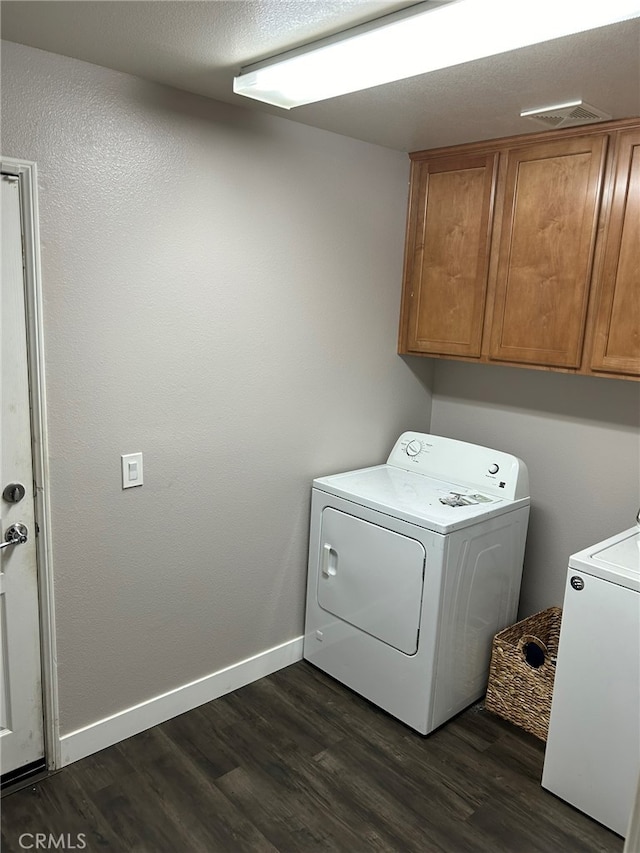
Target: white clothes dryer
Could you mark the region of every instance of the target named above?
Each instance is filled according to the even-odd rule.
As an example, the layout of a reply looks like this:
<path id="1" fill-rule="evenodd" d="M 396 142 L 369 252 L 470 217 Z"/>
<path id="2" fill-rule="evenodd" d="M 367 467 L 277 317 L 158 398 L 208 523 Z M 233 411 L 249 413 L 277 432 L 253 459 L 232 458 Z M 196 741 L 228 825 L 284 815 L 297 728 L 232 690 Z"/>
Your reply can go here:
<path id="1" fill-rule="evenodd" d="M 305 659 L 424 735 L 482 696 L 486 689 L 493 636 L 516 619 L 529 510 L 529 488 L 526 464 L 510 454 L 434 435 L 408 432 L 399 437 L 386 464 L 317 479 L 313 481 L 304 652 Z"/>

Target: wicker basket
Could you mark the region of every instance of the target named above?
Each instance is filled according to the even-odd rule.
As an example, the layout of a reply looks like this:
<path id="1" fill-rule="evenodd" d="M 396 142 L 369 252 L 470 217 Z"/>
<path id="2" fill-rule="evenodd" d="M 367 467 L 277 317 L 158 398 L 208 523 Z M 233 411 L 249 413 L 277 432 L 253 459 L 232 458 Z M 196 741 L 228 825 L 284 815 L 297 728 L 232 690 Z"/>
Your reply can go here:
<path id="1" fill-rule="evenodd" d="M 494 637 L 485 706 L 490 711 L 520 727 L 546 742 L 548 731 L 562 613 L 560 607 L 552 607 L 527 618 L 501 631 Z"/>

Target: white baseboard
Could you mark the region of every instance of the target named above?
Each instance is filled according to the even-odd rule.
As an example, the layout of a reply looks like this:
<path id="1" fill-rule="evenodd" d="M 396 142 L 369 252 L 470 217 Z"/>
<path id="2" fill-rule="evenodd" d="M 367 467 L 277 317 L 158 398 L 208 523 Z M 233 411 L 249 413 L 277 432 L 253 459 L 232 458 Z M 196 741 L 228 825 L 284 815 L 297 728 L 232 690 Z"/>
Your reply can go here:
<path id="1" fill-rule="evenodd" d="M 60 746 L 61 766 L 65 766 L 174 717 L 235 690 L 302 659 L 303 638 L 299 637 L 233 665 L 117 713 L 61 737 Z"/>

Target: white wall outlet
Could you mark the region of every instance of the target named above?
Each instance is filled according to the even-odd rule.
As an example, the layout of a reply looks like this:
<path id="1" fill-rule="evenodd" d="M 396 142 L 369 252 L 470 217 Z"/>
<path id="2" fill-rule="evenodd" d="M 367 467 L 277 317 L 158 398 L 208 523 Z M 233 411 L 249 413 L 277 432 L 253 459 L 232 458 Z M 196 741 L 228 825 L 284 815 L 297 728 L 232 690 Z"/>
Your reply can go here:
<path id="1" fill-rule="evenodd" d="M 125 454 L 121 456 L 122 474 L 122 488 L 124 489 L 143 485 L 143 453 L 138 453 Z"/>

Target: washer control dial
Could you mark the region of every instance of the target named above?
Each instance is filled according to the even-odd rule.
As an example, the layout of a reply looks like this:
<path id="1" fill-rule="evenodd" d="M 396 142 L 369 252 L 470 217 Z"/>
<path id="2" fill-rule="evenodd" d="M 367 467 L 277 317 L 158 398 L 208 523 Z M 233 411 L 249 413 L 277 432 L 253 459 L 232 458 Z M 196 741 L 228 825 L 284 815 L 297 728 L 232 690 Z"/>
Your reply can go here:
<path id="1" fill-rule="evenodd" d="M 497 474 L 499 470 L 499 465 L 495 463 L 493 463 L 489 466 L 488 470 L 490 474 Z"/>
<path id="2" fill-rule="evenodd" d="M 422 449 L 422 443 L 418 440 L 414 439 L 407 444 L 406 449 L 407 456 L 414 457 L 418 455 Z"/>

